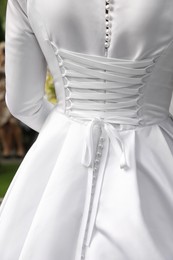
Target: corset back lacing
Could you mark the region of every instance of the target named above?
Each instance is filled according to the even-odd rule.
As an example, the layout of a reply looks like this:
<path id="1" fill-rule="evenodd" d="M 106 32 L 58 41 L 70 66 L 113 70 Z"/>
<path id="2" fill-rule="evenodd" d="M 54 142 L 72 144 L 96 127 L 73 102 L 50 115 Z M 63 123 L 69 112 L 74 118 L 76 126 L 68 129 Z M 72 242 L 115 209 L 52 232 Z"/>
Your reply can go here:
<path id="1" fill-rule="evenodd" d="M 153 66 L 153 60 L 137 61 L 124 61 L 97 56 L 91 56 L 83 54 L 78 54 L 63 50 L 56 50 L 56 53 L 64 82 L 66 102 L 66 112 L 68 115 L 84 119 L 92 119 L 95 117 L 104 118 L 105 121 L 118 124 L 128 124 L 137 125 L 143 123 L 141 109 L 143 95 L 146 78 L 149 76 Z"/>

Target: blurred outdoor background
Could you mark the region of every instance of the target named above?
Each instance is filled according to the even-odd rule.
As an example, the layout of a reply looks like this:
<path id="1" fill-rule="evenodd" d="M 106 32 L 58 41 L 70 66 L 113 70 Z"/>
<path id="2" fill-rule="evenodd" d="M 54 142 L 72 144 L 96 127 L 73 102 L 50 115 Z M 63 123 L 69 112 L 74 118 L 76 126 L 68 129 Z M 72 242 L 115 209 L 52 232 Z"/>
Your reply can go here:
<path id="1" fill-rule="evenodd" d="M 33 143 L 37 137 L 37 132 L 36 132 L 28 127 L 12 116 L 6 106 L 5 99 L 5 67 L 4 69 L 5 61 L 5 20 L 6 8 L 7 0 L 0 0 L 0 204 L 6 192 L 9 185 L 17 170 L 26 153 Z M 57 102 L 54 90 L 53 80 L 48 70 L 47 77 L 45 87 L 45 94 L 50 102 L 55 103 Z"/>

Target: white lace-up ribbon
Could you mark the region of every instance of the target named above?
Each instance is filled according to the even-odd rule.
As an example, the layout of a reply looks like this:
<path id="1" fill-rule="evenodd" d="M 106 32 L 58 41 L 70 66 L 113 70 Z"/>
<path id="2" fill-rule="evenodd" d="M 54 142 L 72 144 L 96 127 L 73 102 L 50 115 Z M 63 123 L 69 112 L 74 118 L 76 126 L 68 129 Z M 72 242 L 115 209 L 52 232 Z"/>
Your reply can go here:
<path id="1" fill-rule="evenodd" d="M 53 42 L 51 42 L 59 65 L 59 78 L 63 77 L 65 104 L 64 103 L 65 113 L 69 116 L 85 120 L 91 120 L 96 117 L 103 118 L 110 123 L 114 123 L 136 125 L 143 125 L 143 112 L 142 108 L 143 104 L 143 95 L 146 82 L 150 76 L 155 65 L 153 59 L 133 60 L 127 60 L 93 55 L 70 51 L 60 48 Z"/>

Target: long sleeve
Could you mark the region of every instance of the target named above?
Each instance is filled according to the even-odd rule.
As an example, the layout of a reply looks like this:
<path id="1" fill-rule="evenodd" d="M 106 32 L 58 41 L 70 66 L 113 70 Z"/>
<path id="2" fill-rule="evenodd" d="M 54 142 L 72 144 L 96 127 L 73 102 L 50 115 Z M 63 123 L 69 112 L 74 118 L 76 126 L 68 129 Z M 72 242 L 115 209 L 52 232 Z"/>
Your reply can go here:
<path id="1" fill-rule="evenodd" d="M 24 3 L 27 1 L 22 1 L 22 5 L 16 0 L 8 0 L 6 15 L 6 35 L 5 40 L 6 44 L 5 61 L 6 85 L 6 103 L 12 115 L 36 131 L 39 132 L 46 118 L 54 106 L 46 99 L 44 86 L 46 77 L 47 65 L 45 58 L 42 52 L 35 35 L 33 32 L 28 20 Z"/>

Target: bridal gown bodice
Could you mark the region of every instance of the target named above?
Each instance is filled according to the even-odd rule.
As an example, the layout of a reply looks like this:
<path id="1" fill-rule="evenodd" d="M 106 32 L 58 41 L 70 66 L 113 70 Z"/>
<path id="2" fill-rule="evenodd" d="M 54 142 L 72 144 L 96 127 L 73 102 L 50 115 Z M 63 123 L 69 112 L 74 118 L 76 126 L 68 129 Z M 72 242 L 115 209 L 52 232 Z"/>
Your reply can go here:
<path id="1" fill-rule="evenodd" d="M 1 207 L 0 224 L 0 257 L 4 260 L 25 260 L 146 260 L 173 260 L 172 242 L 173 238 L 172 218 L 173 214 L 173 178 L 172 174 L 173 164 L 173 122 L 170 110 L 173 86 L 173 2 L 169 0 L 65 0 L 61 1 L 51 0 L 9 0 L 7 10 L 6 33 L 6 102 L 12 114 L 28 126 L 39 132 L 37 139 L 27 154 L 8 190 Z M 54 105 L 47 100 L 44 90 L 47 67 L 52 75 L 58 102 Z M 19 225 L 17 221 L 5 220 L 6 214 L 24 220 L 19 228 L 21 234 L 14 225 Z M 9 234 L 9 229 L 18 240 L 16 246 Z M 9 251 L 4 250 L 2 241 L 8 241 Z M 17 203 L 22 195 L 23 203 Z M 30 212 L 28 217 L 24 217 L 25 212 Z M 47 235 L 43 236 L 43 228 Z"/>
<path id="2" fill-rule="evenodd" d="M 7 90 L 7 102 L 13 113 L 25 122 L 38 131 L 52 107 L 43 99 L 43 91 L 42 87 L 45 77 L 46 61 L 53 77 L 58 101 L 58 110 L 71 115 L 91 118 L 96 117 L 103 117 L 106 121 L 125 124 L 142 125 L 154 123 L 164 119 L 168 116 L 173 86 L 172 81 L 173 60 L 172 56 L 173 42 L 173 32 L 172 5 L 171 1 L 161 1 L 156 0 L 150 1 L 113 1 L 72 1 L 66 0 L 60 3 L 53 0 L 47 1 L 40 0 L 30 1 L 16 1 L 8 5 L 15 5 L 21 15 L 18 19 L 16 28 L 10 28 L 14 33 L 19 31 L 23 32 L 21 42 L 16 38 L 15 44 L 21 44 L 20 48 L 11 51 L 16 37 L 9 32 L 6 39 L 8 51 L 6 65 L 9 75 L 7 84 L 12 85 L 9 95 Z M 26 63 L 17 68 L 17 73 L 9 68 L 13 57 L 23 55 L 22 63 L 26 58 Z M 18 88 L 21 94 L 16 95 L 16 87 Z M 8 23 L 12 23 L 9 18 Z"/>

